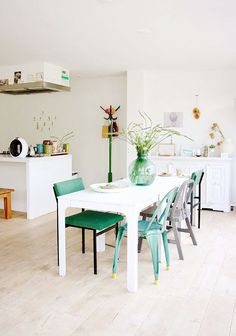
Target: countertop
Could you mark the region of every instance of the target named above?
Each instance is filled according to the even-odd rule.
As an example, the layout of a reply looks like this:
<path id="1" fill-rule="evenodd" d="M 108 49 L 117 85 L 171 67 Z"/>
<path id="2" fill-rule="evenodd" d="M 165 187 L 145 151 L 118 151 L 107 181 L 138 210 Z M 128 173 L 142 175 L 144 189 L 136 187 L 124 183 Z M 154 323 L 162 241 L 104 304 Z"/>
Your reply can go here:
<path id="1" fill-rule="evenodd" d="M 64 157 L 71 156 L 71 154 L 58 155 L 46 156 L 41 156 L 27 157 L 23 158 L 13 157 L 9 155 L 5 154 L 0 154 L 0 162 L 4 162 L 21 163 L 25 163 L 29 162 L 33 160 L 41 160 L 39 161 L 46 160 L 56 160 L 59 158 Z"/>

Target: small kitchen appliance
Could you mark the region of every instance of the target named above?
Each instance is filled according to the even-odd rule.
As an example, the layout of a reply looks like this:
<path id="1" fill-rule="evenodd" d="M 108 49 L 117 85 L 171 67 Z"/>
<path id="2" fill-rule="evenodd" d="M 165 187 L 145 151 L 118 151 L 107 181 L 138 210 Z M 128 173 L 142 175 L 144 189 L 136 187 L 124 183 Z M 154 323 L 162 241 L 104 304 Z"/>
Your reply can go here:
<path id="1" fill-rule="evenodd" d="M 16 137 L 16 138 L 12 140 L 9 147 L 10 155 L 13 157 L 25 158 L 27 156 L 28 152 L 28 147 L 27 143 L 24 139 L 20 137 Z"/>

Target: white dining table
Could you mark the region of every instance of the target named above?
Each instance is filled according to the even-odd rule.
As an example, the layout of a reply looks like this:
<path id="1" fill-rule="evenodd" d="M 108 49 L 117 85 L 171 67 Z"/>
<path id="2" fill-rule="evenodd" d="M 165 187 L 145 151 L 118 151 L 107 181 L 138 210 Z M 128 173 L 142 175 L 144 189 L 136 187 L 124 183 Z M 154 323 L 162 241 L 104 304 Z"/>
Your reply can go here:
<path id="1" fill-rule="evenodd" d="M 127 289 L 131 292 L 136 292 L 138 288 L 138 255 L 137 251 L 138 233 L 138 221 L 140 212 L 147 207 L 163 197 L 168 191 L 175 187 L 179 186 L 184 182 L 186 178 L 174 176 L 157 176 L 153 184 L 146 186 L 136 186 L 132 185 L 118 193 L 107 193 L 97 192 L 89 188 L 83 190 L 58 197 L 58 213 L 59 235 L 59 276 L 66 276 L 66 249 L 65 226 L 65 210 L 70 207 L 77 208 L 75 207 L 93 210 L 115 212 L 123 214 L 126 218 L 126 221 L 128 225 L 127 242 Z"/>

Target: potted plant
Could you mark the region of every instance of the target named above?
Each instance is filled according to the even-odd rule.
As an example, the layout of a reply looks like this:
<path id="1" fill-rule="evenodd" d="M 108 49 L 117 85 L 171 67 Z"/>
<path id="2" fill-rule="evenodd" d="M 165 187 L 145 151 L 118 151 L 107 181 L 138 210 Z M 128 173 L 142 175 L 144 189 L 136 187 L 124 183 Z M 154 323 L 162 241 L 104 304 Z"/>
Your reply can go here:
<path id="1" fill-rule="evenodd" d="M 150 185 L 154 181 L 156 174 L 156 169 L 155 165 L 148 157 L 149 152 L 160 143 L 169 137 L 173 135 L 181 136 L 181 133 L 173 129 L 163 127 L 159 124 L 153 125 L 151 118 L 144 112 L 138 112 L 144 121 L 140 123 L 133 122 L 128 125 L 127 129 L 122 131 L 120 137 L 136 148 L 137 158 L 130 164 L 129 169 L 129 177 L 132 183 L 136 185 Z"/>
<path id="2" fill-rule="evenodd" d="M 234 151 L 234 147 L 230 139 L 225 137 L 218 124 L 217 123 L 213 123 L 211 127 L 211 131 L 209 135 L 211 139 L 215 139 L 217 135 L 221 138 L 219 139 L 218 140 L 217 145 L 221 153 L 224 153 L 230 156 L 231 155 L 232 155 Z M 214 155 L 215 153 L 215 148 L 214 150 Z M 215 145 L 214 147 L 216 147 Z M 212 156 L 214 156 L 213 154 Z"/>

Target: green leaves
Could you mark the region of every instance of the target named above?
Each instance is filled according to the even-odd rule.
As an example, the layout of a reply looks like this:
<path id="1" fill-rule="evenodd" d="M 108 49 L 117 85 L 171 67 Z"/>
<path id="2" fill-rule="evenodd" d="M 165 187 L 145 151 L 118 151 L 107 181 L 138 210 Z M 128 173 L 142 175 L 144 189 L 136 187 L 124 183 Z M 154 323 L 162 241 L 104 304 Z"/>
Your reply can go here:
<path id="1" fill-rule="evenodd" d="M 191 140 L 190 138 L 173 129 L 162 127 L 159 123 L 153 126 L 151 118 L 144 112 L 138 111 L 144 122 L 138 124 L 133 122 L 129 124 L 126 130 L 124 130 L 120 133 L 121 137 L 120 138 L 126 141 L 130 144 L 136 147 L 137 152 L 141 154 L 146 154 L 156 146 L 163 141 L 172 135 L 183 136 Z"/>

